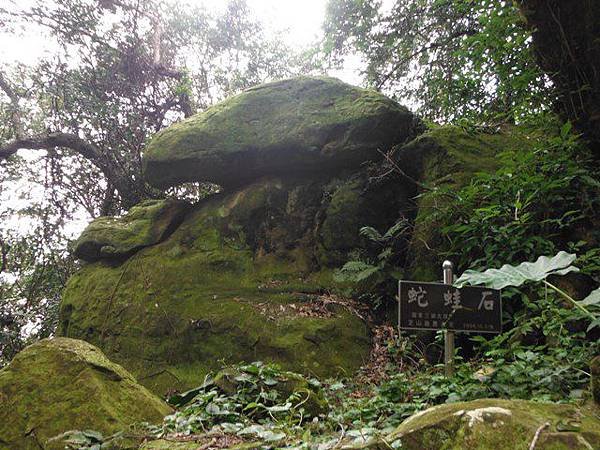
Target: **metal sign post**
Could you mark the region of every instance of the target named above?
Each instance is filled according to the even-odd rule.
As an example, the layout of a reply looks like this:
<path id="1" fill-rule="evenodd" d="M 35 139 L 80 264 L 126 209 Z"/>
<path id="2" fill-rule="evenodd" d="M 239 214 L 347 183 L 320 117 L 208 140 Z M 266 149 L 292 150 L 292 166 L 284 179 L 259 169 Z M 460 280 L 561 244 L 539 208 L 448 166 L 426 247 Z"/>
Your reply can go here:
<path id="1" fill-rule="evenodd" d="M 455 350 L 454 331 L 446 329 L 444 332 L 444 355 L 445 375 L 450 378 L 454 373 L 453 357 Z M 445 285 L 453 285 L 453 263 L 447 260 L 444 261 L 442 266 L 443 272 L 443 281 Z"/>

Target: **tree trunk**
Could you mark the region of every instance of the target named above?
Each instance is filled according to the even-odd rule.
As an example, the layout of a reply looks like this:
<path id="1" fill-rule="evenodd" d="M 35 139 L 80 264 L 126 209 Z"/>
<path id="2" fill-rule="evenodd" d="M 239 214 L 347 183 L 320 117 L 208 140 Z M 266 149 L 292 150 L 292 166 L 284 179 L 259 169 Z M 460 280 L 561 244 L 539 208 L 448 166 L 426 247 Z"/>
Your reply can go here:
<path id="1" fill-rule="evenodd" d="M 519 7 L 533 33 L 533 42 L 539 64 L 556 86 L 559 96 L 560 108 L 567 119 L 571 120 L 575 126 L 590 142 L 596 153 L 600 155 L 600 0 L 518 0 Z"/>

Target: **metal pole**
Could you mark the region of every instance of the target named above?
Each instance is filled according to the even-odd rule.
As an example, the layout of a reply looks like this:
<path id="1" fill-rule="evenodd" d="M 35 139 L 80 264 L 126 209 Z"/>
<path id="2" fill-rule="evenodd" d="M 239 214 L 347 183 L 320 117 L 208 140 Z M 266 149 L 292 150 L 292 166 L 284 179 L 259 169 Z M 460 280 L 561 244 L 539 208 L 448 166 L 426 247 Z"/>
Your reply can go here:
<path id="1" fill-rule="evenodd" d="M 454 336 L 454 331 L 445 330 L 444 335 L 444 355 L 445 373 L 447 377 L 451 377 L 454 374 L 453 359 L 455 349 Z M 444 284 L 451 285 L 453 284 L 453 263 L 447 260 L 444 261 L 442 266 L 443 270 L 443 280 Z"/>

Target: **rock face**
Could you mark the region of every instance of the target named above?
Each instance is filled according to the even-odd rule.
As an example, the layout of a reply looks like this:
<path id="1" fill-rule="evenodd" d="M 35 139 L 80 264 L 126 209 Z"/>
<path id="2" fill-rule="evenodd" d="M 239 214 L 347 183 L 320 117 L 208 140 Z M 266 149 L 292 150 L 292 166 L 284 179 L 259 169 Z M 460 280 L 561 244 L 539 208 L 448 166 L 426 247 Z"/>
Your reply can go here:
<path id="1" fill-rule="evenodd" d="M 415 118 L 406 108 L 376 92 L 354 87 L 332 78 L 301 77 L 257 86 L 212 107 L 201 113 L 161 131 L 150 142 L 144 156 L 145 176 L 152 185 L 162 188 L 190 181 L 210 181 L 226 187 L 238 186 L 263 176 L 322 172 L 335 173 L 343 169 L 357 169 L 363 162 L 380 157 L 376 149 L 387 150 L 393 145 L 403 142 L 413 134 Z"/>
<path id="2" fill-rule="evenodd" d="M 369 331 L 354 307 L 324 294 L 332 285 L 332 267 L 338 267 L 351 249 L 358 245 L 358 231 L 364 220 L 375 225 L 398 212 L 391 208 L 387 218 L 384 214 L 352 217 L 351 211 L 370 199 L 360 195 L 361 180 L 285 180 L 269 178 L 261 180 L 229 195 L 221 194 L 200 203 L 169 238 L 158 244 L 143 249 L 121 264 L 102 261 L 87 265 L 71 278 L 63 295 L 60 329 L 62 334 L 87 340 L 101 347 L 112 358 L 131 370 L 143 384 L 160 393 L 172 387 L 183 389 L 200 384 L 206 372 L 220 368 L 221 361 L 277 361 L 290 370 L 328 376 L 357 369 L 369 355 Z"/>
<path id="3" fill-rule="evenodd" d="M 169 199 L 170 200 L 149 200 L 135 206 L 124 216 L 119 218 L 111 217 L 101 217 L 91 222 L 75 243 L 74 254 L 79 258 L 90 262 L 105 258 L 116 259 L 129 256 L 144 247 L 158 243 L 171 233 L 181 222 L 185 213 L 191 207 L 188 203 L 181 201 Z"/>
<path id="4" fill-rule="evenodd" d="M 396 431 L 386 438 L 386 443 L 382 442 L 372 443 L 369 448 L 377 449 L 401 448 L 409 450 L 465 449 L 476 450 L 528 450 L 538 429 L 543 426 L 535 445 L 536 449 L 583 449 L 600 448 L 600 420 L 597 415 L 598 411 L 596 407 L 578 407 L 574 405 L 547 404 L 516 400 L 483 399 L 470 402 L 464 402 L 437 406 L 412 416 L 400 425 Z"/>
<path id="5" fill-rule="evenodd" d="M 166 404 L 143 387 L 122 367 L 109 361 L 99 349 L 85 342 L 66 338 L 44 339 L 28 347 L 17 355 L 8 366 L 0 371 L 0 447 L 14 449 L 33 449 L 46 448 L 48 439 L 70 429 L 93 429 L 109 435 L 123 429 L 135 422 L 160 422 L 171 410 Z"/>

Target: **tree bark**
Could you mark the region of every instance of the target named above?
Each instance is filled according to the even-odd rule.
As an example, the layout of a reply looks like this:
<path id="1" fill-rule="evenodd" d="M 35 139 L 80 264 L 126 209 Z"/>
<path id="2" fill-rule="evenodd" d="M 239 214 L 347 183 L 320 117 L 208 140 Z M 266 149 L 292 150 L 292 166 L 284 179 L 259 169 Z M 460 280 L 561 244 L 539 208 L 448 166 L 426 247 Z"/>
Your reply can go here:
<path id="1" fill-rule="evenodd" d="M 591 143 L 596 152 L 600 155 L 600 0 L 518 0 L 518 5 L 529 27 L 532 31 L 534 48 L 540 66 L 552 80 L 559 94 L 559 106 L 566 118 L 572 121 L 575 126 Z"/>

